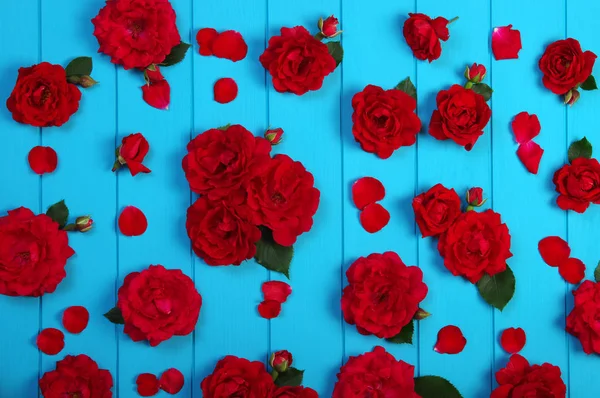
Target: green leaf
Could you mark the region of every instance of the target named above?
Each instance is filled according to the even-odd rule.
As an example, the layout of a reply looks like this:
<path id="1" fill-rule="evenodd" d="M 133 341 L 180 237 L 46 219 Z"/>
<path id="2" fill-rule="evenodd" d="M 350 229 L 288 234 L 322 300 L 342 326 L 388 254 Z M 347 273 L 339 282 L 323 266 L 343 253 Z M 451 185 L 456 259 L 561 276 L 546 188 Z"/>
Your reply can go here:
<path id="1" fill-rule="evenodd" d="M 92 57 L 79 57 L 74 59 L 67 65 L 66 69 L 66 74 L 67 78 L 73 76 L 91 75 L 92 71 Z"/>
<path id="2" fill-rule="evenodd" d="M 422 376 L 414 378 L 415 384 L 415 392 L 422 398 L 462 398 L 462 396 L 455 386 L 445 379 L 438 376 Z"/>
<path id="3" fill-rule="evenodd" d="M 475 92 L 483 96 L 485 100 L 485 101 L 489 101 L 491 97 L 493 91 L 491 87 L 488 85 L 484 83 L 478 83 L 473 85 L 471 89 Z"/>
<path id="4" fill-rule="evenodd" d="M 286 370 L 286 371 L 282 373 L 277 373 L 279 374 L 275 380 L 275 384 L 279 387 L 288 386 L 292 386 L 294 387 L 302 385 L 304 370 L 299 370 L 295 368 L 291 367 Z"/>
<path id="5" fill-rule="evenodd" d="M 288 247 L 280 245 L 273 240 L 272 232 L 266 228 L 262 228 L 262 237 L 256 244 L 257 249 L 255 257 L 256 261 L 264 267 L 270 270 L 281 273 L 289 279 L 289 270 L 294 251 L 293 250 L 293 245 Z"/>
<path id="6" fill-rule="evenodd" d="M 336 67 L 342 62 L 344 54 L 344 52 L 340 42 L 338 41 L 333 41 L 326 43 L 327 47 L 328 47 L 329 53 L 334 59 L 336 62 Z"/>
<path id="7" fill-rule="evenodd" d="M 114 307 L 106 313 L 104 315 L 111 323 L 116 324 L 124 324 L 125 322 L 121 311 L 118 307 Z"/>
<path id="8" fill-rule="evenodd" d="M 69 211 L 66 205 L 64 200 L 61 200 L 48 208 L 46 215 L 50 217 L 54 221 L 58 223 L 60 228 L 62 228 L 66 225 L 69 215 Z"/>
<path id="9" fill-rule="evenodd" d="M 406 93 L 414 99 L 417 100 L 417 93 L 416 88 L 410 79 L 410 77 L 407 77 L 407 78 L 400 82 L 395 88 Z"/>
<path id="10" fill-rule="evenodd" d="M 571 163 L 574 159 L 579 158 L 588 158 L 588 159 L 592 157 L 592 146 L 590 142 L 585 137 L 580 140 L 572 143 L 568 150 L 568 158 Z"/>
<path id="11" fill-rule="evenodd" d="M 190 45 L 182 41 L 180 43 L 172 48 L 170 53 L 166 57 L 160 65 L 165 67 L 174 65 L 182 61 L 184 58 L 188 49 L 189 49 Z"/>
<path id="12" fill-rule="evenodd" d="M 386 341 L 397 344 L 412 344 L 412 342 L 414 331 L 414 320 L 411 320 L 407 325 L 403 327 L 399 334 L 391 338 L 386 339 Z"/>
<path id="13" fill-rule="evenodd" d="M 594 272 L 594 277 L 596 282 L 600 282 L 600 262 L 599 262 Z"/>
<path id="14" fill-rule="evenodd" d="M 485 274 L 477 283 L 478 290 L 483 299 L 489 304 L 502 311 L 504 308 L 513 297 L 515 290 L 515 278 L 513 273 L 508 264 L 504 272 L 491 276 Z"/>
<path id="15" fill-rule="evenodd" d="M 219 130 L 225 131 L 232 125 L 229 123 L 223 126 L 217 127 L 218 131 Z"/>
<path id="16" fill-rule="evenodd" d="M 587 91 L 594 90 L 598 89 L 594 76 L 590 75 L 580 86 L 580 88 Z"/>

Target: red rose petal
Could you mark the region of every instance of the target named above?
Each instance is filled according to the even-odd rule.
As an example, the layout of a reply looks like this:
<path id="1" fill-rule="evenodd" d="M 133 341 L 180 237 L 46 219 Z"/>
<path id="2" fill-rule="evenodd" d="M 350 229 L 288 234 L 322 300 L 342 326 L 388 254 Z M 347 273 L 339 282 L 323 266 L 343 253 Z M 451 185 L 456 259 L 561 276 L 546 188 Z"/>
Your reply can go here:
<path id="1" fill-rule="evenodd" d="M 385 197 L 385 189 L 382 183 L 374 177 L 364 177 L 357 180 L 352 187 L 352 198 L 357 208 L 363 210 L 368 205 L 381 200 Z"/>
<path id="2" fill-rule="evenodd" d="M 585 265 L 581 260 L 574 258 L 569 258 L 564 262 L 559 265 L 559 273 L 563 278 L 566 281 L 572 284 L 578 284 L 584 279 L 585 275 Z"/>
<path id="3" fill-rule="evenodd" d="M 513 354 L 517 353 L 522 350 L 525 345 L 526 341 L 526 334 L 522 328 L 508 328 L 503 331 L 501 338 L 501 345 L 504 350 L 508 353 Z"/>
<path id="4" fill-rule="evenodd" d="M 443 327 L 438 333 L 437 340 L 433 350 L 441 354 L 456 354 L 462 352 L 467 342 L 466 338 L 463 335 L 461 330 L 456 326 L 451 325 Z"/>
<path id="5" fill-rule="evenodd" d="M 292 289 L 290 285 L 284 282 L 280 281 L 269 281 L 262 284 L 262 290 L 264 297 L 266 301 L 272 300 L 280 303 L 284 303 L 292 292 Z"/>
<path id="6" fill-rule="evenodd" d="M 154 71 L 151 70 L 147 68 L 145 71 L 147 77 L 150 83 L 156 83 L 160 81 L 165 80 L 163 75 L 162 74 L 158 65 L 154 65 Z"/>
<path id="7" fill-rule="evenodd" d="M 215 83 L 214 88 L 214 97 L 215 101 L 223 104 L 228 103 L 232 101 L 237 97 L 238 91 L 238 87 L 236 83 L 233 79 L 229 78 L 221 78 Z"/>
<path id="8" fill-rule="evenodd" d="M 40 175 L 53 172 L 57 166 L 57 155 L 55 151 L 50 147 L 40 146 L 36 146 L 31 149 L 28 155 L 28 161 L 31 168 L 35 173 Z"/>
<path id="9" fill-rule="evenodd" d="M 81 306 L 71 306 L 64 311 L 62 318 L 62 322 L 64 327 L 68 332 L 76 334 L 80 333 L 87 327 L 89 320 L 89 313 L 85 307 Z"/>
<path id="10" fill-rule="evenodd" d="M 176 394 L 183 388 L 184 384 L 184 375 L 178 370 L 174 368 L 170 368 L 163 373 L 160 378 L 160 388 L 166 392 L 170 394 Z"/>
<path id="11" fill-rule="evenodd" d="M 232 30 L 228 30 L 221 33 L 212 41 L 212 52 L 216 57 L 229 59 L 235 62 L 239 61 L 245 58 L 248 51 L 248 47 L 240 33 Z"/>
<path id="12" fill-rule="evenodd" d="M 492 38 L 492 50 L 496 60 L 510 59 L 514 59 L 518 58 L 518 53 L 522 48 L 520 32 L 521 31 L 512 29 L 512 25 L 501 27 L 497 27 L 493 29 Z"/>
<path id="13" fill-rule="evenodd" d="M 543 260 L 550 266 L 556 267 L 567 260 L 571 254 L 571 250 L 567 242 L 557 236 L 549 236 L 539 241 L 538 245 L 538 249 Z"/>
<path id="14" fill-rule="evenodd" d="M 159 381 L 155 375 L 148 373 L 143 373 L 137 376 L 136 382 L 137 386 L 137 391 L 140 396 L 147 397 L 156 395 L 160 389 L 160 385 Z"/>
<path id="15" fill-rule="evenodd" d="M 170 102 L 170 86 L 166 80 L 161 80 L 156 82 L 155 82 L 142 86 L 143 94 L 143 98 L 146 103 L 155 108 L 159 109 L 164 110 L 168 109 Z"/>
<path id="16" fill-rule="evenodd" d="M 531 141 L 520 145 L 517 151 L 517 154 L 519 158 L 528 171 L 533 174 L 537 174 L 539 169 L 539 165 L 544 151 L 536 142 Z"/>
<path id="17" fill-rule="evenodd" d="M 122 234 L 126 236 L 137 236 L 141 235 L 146 231 L 148 223 L 146 218 L 143 212 L 139 209 L 133 206 L 126 206 L 123 210 L 119 217 L 118 222 L 119 228 Z"/>
<path id="18" fill-rule="evenodd" d="M 280 314 L 281 310 L 281 305 L 279 302 L 272 300 L 265 300 L 259 304 L 258 309 L 260 316 L 266 319 L 271 319 L 276 317 Z"/>
<path id="19" fill-rule="evenodd" d="M 361 224 L 366 231 L 370 233 L 374 233 L 379 231 L 385 227 L 388 223 L 390 219 L 390 214 L 384 207 L 377 203 L 373 203 L 366 206 L 360 215 L 360 220 Z"/>
<path id="20" fill-rule="evenodd" d="M 196 37 L 197 42 L 199 46 L 199 51 L 200 55 L 207 56 L 213 55 L 212 46 L 214 39 L 218 36 L 218 32 L 212 28 L 203 28 L 198 31 Z"/>
<path id="21" fill-rule="evenodd" d="M 48 355 L 55 355 L 59 353 L 64 347 L 64 336 L 63 332 L 57 329 L 53 328 L 46 328 L 41 331 L 37 337 L 36 342 L 38 349 L 44 353 Z"/>
<path id="22" fill-rule="evenodd" d="M 541 130 L 541 126 L 538 117 L 534 114 L 530 114 L 526 112 L 522 112 L 515 116 L 512 122 L 512 129 L 516 139 L 517 143 L 522 144 L 528 143 L 530 141 L 539 134 Z"/>

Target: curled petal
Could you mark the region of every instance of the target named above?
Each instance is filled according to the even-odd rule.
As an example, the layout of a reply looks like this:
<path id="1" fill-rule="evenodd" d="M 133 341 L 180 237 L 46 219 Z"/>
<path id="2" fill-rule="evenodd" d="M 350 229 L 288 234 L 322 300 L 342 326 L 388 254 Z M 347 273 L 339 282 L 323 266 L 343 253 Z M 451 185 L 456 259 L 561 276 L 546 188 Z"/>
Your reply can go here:
<path id="1" fill-rule="evenodd" d="M 281 305 L 279 302 L 272 300 L 265 300 L 259 304 L 258 309 L 260 316 L 266 319 L 271 319 L 276 317 L 280 314 L 281 310 Z"/>
<path id="2" fill-rule="evenodd" d="M 263 283 L 262 288 L 264 299 L 268 301 L 271 300 L 281 303 L 284 303 L 292 292 L 292 289 L 290 285 L 284 282 L 280 281 L 270 281 Z"/>
<path id="3" fill-rule="evenodd" d="M 76 334 L 80 333 L 87 327 L 89 320 L 89 313 L 85 307 L 81 306 L 71 306 L 65 310 L 63 314 L 62 321 L 64 327 L 68 332 Z"/>
<path id="4" fill-rule="evenodd" d="M 444 327 L 438 332 L 437 341 L 433 350 L 441 354 L 457 354 L 463 351 L 463 350 L 466 345 L 467 341 L 462 332 L 457 326 L 450 325 Z"/>
<path id="5" fill-rule="evenodd" d="M 146 230 L 148 225 L 147 220 L 143 212 L 139 209 L 133 206 L 126 206 L 123 210 L 119 217 L 118 222 L 119 228 L 122 234 L 126 236 L 138 236 L 143 234 Z"/>
<path id="6" fill-rule="evenodd" d="M 390 214 L 384 207 L 377 203 L 373 203 L 366 206 L 360 215 L 360 220 L 361 224 L 366 231 L 370 233 L 374 233 L 379 231 L 385 227 L 388 223 L 390 219 Z"/>
<path id="7" fill-rule="evenodd" d="M 520 145 L 517 151 L 517 154 L 519 158 L 528 171 L 533 174 L 537 174 L 539 169 L 539 165 L 544 151 L 536 142 L 531 141 L 527 143 Z"/>
<path id="8" fill-rule="evenodd" d="M 53 172 L 57 166 L 57 155 L 55 151 L 51 147 L 41 146 L 36 146 L 29 151 L 28 157 L 28 161 L 31 168 L 35 173 L 40 175 Z"/>
<path id="9" fill-rule="evenodd" d="M 538 117 L 534 114 L 530 114 L 526 112 L 522 112 L 515 116 L 512 122 L 512 129 L 516 139 L 517 143 L 522 144 L 526 144 L 539 134 L 541 130 L 541 126 Z"/>
<path id="10" fill-rule="evenodd" d="M 363 210 L 368 205 L 381 200 L 385 197 L 385 189 L 382 183 L 378 179 L 371 177 L 363 177 L 354 182 L 352 189 L 352 198 L 357 208 Z"/>
<path id="11" fill-rule="evenodd" d="M 53 328 L 46 328 L 41 331 L 37 337 L 36 342 L 38 349 L 44 353 L 48 355 L 55 355 L 59 353 L 64 347 L 64 336 L 63 332 L 57 329 Z"/>
<path id="12" fill-rule="evenodd" d="M 513 354 L 517 353 L 522 350 L 525 345 L 526 341 L 526 334 L 522 328 L 508 328 L 503 331 L 501 338 L 501 345 L 504 350 L 508 353 Z"/>
<path id="13" fill-rule="evenodd" d="M 212 42 L 212 52 L 216 57 L 229 59 L 235 62 L 239 61 L 245 58 L 248 51 L 248 47 L 241 34 L 238 32 L 231 30 L 220 33 Z"/>
<path id="14" fill-rule="evenodd" d="M 567 242 L 557 236 L 550 236 L 542 239 L 538 244 L 538 249 L 543 260 L 549 265 L 553 267 L 557 267 L 569 258 L 571 250 Z"/>
<path id="15" fill-rule="evenodd" d="M 584 263 L 580 260 L 575 258 L 569 258 L 558 266 L 559 270 L 559 274 L 563 277 L 563 279 L 569 283 L 574 284 L 578 284 L 584 279 L 585 275 L 585 267 Z"/>
<path id="16" fill-rule="evenodd" d="M 137 390 L 138 394 L 143 397 L 147 397 L 156 395 L 160 391 L 160 386 L 159 381 L 155 375 L 148 373 L 143 373 L 138 376 L 136 380 Z"/>
<path id="17" fill-rule="evenodd" d="M 507 26 L 494 28 L 492 34 L 492 50 L 496 60 L 513 59 L 518 58 L 518 54 L 522 47 L 520 31 L 518 30 L 512 29 L 512 24 Z"/>

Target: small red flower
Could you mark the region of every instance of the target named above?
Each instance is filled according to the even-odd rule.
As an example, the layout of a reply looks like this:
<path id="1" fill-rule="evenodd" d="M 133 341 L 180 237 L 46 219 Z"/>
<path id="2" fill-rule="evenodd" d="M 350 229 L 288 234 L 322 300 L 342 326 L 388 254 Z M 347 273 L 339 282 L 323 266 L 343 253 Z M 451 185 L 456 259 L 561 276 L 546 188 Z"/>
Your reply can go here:
<path id="1" fill-rule="evenodd" d="M 270 281 L 263 283 L 262 288 L 263 295 L 265 300 L 268 301 L 272 300 L 280 303 L 284 303 L 292 292 L 292 289 L 290 285 L 284 282 L 280 281 Z"/>
<path id="2" fill-rule="evenodd" d="M 571 250 L 567 242 L 557 236 L 549 236 L 539 241 L 538 245 L 538 249 L 543 260 L 549 265 L 553 267 L 557 267 L 569 258 Z"/>
<path id="3" fill-rule="evenodd" d="M 221 78 L 215 83 L 214 88 L 214 98 L 216 102 L 223 104 L 228 103 L 232 101 L 237 97 L 238 91 L 238 87 L 235 81 L 231 78 Z"/>
<path id="4" fill-rule="evenodd" d="M 465 77 L 469 82 L 474 83 L 480 83 L 485 78 L 486 74 L 486 69 L 484 65 L 474 63 L 471 67 L 467 67 L 465 73 Z"/>
<path id="5" fill-rule="evenodd" d="M 385 227 L 388 223 L 390 219 L 390 214 L 384 207 L 377 203 L 373 203 L 366 206 L 363 210 L 360 215 L 360 220 L 361 224 L 366 231 L 370 233 L 374 233 L 379 231 Z"/>
<path id="6" fill-rule="evenodd" d="M 51 147 L 41 146 L 36 146 L 31 149 L 28 155 L 28 161 L 31 168 L 35 173 L 40 175 L 53 172 L 57 166 L 57 155 L 55 151 Z"/>
<path id="7" fill-rule="evenodd" d="M 326 38 L 332 38 L 342 33 L 338 29 L 339 20 L 332 15 L 324 20 L 320 19 L 318 26 L 322 35 Z"/>
<path id="8" fill-rule="evenodd" d="M 248 47 L 241 34 L 238 32 L 232 30 L 228 30 L 217 35 L 212 42 L 211 49 L 215 57 L 228 59 L 234 62 L 240 61 L 246 57 L 248 51 Z"/>
<path id="9" fill-rule="evenodd" d="M 462 332 L 457 326 L 450 325 L 444 327 L 438 332 L 437 341 L 433 350 L 441 354 L 457 354 L 463 351 L 463 350 L 466 345 L 467 341 Z"/>
<path id="10" fill-rule="evenodd" d="M 368 205 L 384 199 L 385 195 L 385 189 L 382 183 L 374 177 L 363 177 L 354 182 L 352 189 L 352 198 L 357 208 L 363 210 Z"/>
<path id="11" fill-rule="evenodd" d="M 62 318 L 62 322 L 64 327 L 68 332 L 76 334 L 80 333 L 87 327 L 89 320 L 89 313 L 85 307 L 81 306 L 71 306 L 64 311 Z"/>
<path id="12" fill-rule="evenodd" d="M 282 128 L 277 128 L 273 129 L 268 129 L 264 134 L 264 138 L 269 141 L 272 145 L 277 145 L 281 143 L 283 139 L 282 135 L 283 136 L 284 132 Z"/>
<path id="13" fill-rule="evenodd" d="M 421 13 L 409 13 L 409 17 L 405 22 L 403 28 L 403 34 L 408 45 L 417 59 L 422 60 L 426 59 L 430 62 L 440 57 L 441 53 L 441 45 L 440 41 L 446 41 L 450 38 L 448 27 L 449 22 L 446 18 L 440 17 L 433 19 L 426 15 Z"/>
<path id="14" fill-rule="evenodd" d="M 285 372 L 292 365 L 293 361 L 293 356 L 289 351 L 285 350 L 281 350 L 273 353 L 272 354 L 269 361 L 270 366 L 278 372 Z"/>
<path id="15" fill-rule="evenodd" d="M 169 83 L 165 80 L 162 80 L 142 86 L 143 96 L 144 101 L 153 107 L 159 109 L 164 110 L 168 109 L 170 102 L 170 87 Z"/>
<path id="16" fill-rule="evenodd" d="M 581 260 L 574 258 L 570 258 L 563 262 L 559 266 L 559 273 L 563 278 L 566 282 L 573 284 L 577 284 L 581 282 L 585 277 L 585 264 Z"/>
<path id="17" fill-rule="evenodd" d="M 258 309 L 260 316 L 266 319 L 271 319 L 276 317 L 280 314 L 281 310 L 281 305 L 279 302 L 272 300 L 265 300 L 259 304 Z"/>
<path id="18" fill-rule="evenodd" d="M 176 394 L 180 392 L 184 385 L 184 375 L 178 370 L 174 368 L 170 368 L 164 372 L 161 376 L 159 381 L 161 389 L 166 392 L 170 394 Z"/>
<path id="19" fill-rule="evenodd" d="M 148 225 L 147 220 L 143 212 L 139 209 L 133 206 L 128 206 L 123 209 L 120 215 L 118 221 L 119 228 L 122 234 L 126 236 L 138 236 L 143 234 L 146 230 Z"/>
<path id="20" fill-rule="evenodd" d="M 140 173 L 149 173 L 152 171 L 142 164 L 142 163 L 150 148 L 149 144 L 145 137 L 140 133 L 135 133 L 127 136 L 122 139 L 122 144 L 117 149 L 117 158 L 113 166 L 113 172 L 120 168 L 122 165 L 126 165 L 129 169 L 132 176 L 134 176 Z"/>
<path id="21" fill-rule="evenodd" d="M 53 328 L 46 328 L 41 331 L 37 337 L 36 342 L 38 349 L 44 353 L 48 355 L 55 355 L 62 351 L 65 345 L 64 340 L 64 336 L 63 332 L 57 329 Z"/>
<path id="22" fill-rule="evenodd" d="M 466 195 L 466 199 L 469 206 L 474 207 L 480 207 L 485 203 L 487 199 L 483 199 L 483 189 L 479 187 L 473 187 L 468 190 Z"/>
<path id="23" fill-rule="evenodd" d="M 197 42 L 199 46 L 199 51 L 200 55 L 207 56 L 213 55 L 212 45 L 214 41 L 218 35 L 218 33 L 215 29 L 211 28 L 203 28 L 198 31 L 196 37 Z"/>
<path id="24" fill-rule="evenodd" d="M 522 328 L 508 328 L 503 331 L 501 338 L 501 345 L 504 350 L 508 353 L 513 354 L 517 353 L 522 350 L 525 345 L 526 341 L 526 334 Z"/>
<path id="25" fill-rule="evenodd" d="M 493 29 L 492 38 L 492 50 L 496 60 L 513 59 L 518 58 L 518 53 L 522 48 L 520 32 L 519 30 L 512 29 L 512 25 L 501 27 L 497 27 Z"/>
<path id="26" fill-rule="evenodd" d="M 137 386 L 137 391 L 140 396 L 147 397 L 156 395 L 159 392 L 160 388 L 159 380 L 157 379 L 155 375 L 148 373 L 143 373 L 137 376 L 136 382 Z"/>
<path id="27" fill-rule="evenodd" d="M 544 150 L 536 143 L 532 141 L 520 145 L 517 151 L 517 155 L 523 164 L 529 172 L 533 174 L 537 174 L 539 170 L 539 166 Z"/>

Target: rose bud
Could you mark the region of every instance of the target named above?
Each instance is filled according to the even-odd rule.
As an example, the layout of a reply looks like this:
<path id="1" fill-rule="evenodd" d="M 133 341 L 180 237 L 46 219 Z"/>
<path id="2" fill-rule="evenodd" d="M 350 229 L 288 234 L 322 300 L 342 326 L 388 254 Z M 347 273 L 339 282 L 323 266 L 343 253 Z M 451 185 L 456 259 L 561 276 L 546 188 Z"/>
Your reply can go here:
<path id="1" fill-rule="evenodd" d="M 474 63 L 471 67 L 467 66 L 464 75 L 468 82 L 475 84 L 482 82 L 486 74 L 486 69 L 484 65 Z M 469 88 L 471 87 L 466 87 Z"/>
<path id="2" fill-rule="evenodd" d="M 276 145 L 280 143 L 281 143 L 284 132 L 282 128 L 277 128 L 273 129 L 269 129 L 265 132 L 264 136 L 272 145 Z"/>
<path id="3" fill-rule="evenodd" d="M 321 36 L 325 38 L 332 38 L 337 36 L 343 32 L 338 31 L 339 20 L 332 15 L 324 20 L 321 17 L 318 22 L 318 27 L 320 31 Z"/>
<path id="4" fill-rule="evenodd" d="M 467 210 L 471 210 L 476 207 L 481 207 L 485 203 L 487 199 L 483 199 L 483 189 L 479 187 L 475 187 L 468 190 L 466 194 L 466 198 L 468 205 Z"/>
<path id="5" fill-rule="evenodd" d="M 83 233 L 87 232 L 91 230 L 93 226 L 93 221 L 91 217 L 89 216 L 81 216 L 76 219 L 76 230 Z"/>
<path id="6" fill-rule="evenodd" d="M 576 103 L 579 99 L 580 98 L 580 94 L 578 90 L 577 89 L 573 89 L 569 91 L 564 95 L 564 103 L 571 106 Z"/>
<path id="7" fill-rule="evenodd" d="M 282 350 L 273 353 L 270 358 L 269 365 L 275 370 L 280 373 L 286 372 L 291 365 L 293 361 L 292 354 L 286 350 Z"/>
<path id="8" fill-rule="evenodd" d="M 413 318 L 416 320 L 421 320 L 426 318 L 430 316 L 431 314 L 425 310 L 421 308 L 419 308 L 415 314 Z"/>

